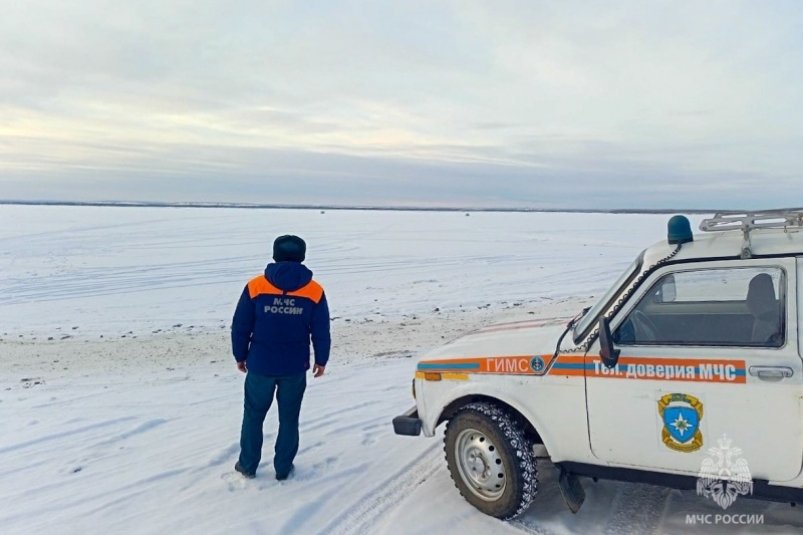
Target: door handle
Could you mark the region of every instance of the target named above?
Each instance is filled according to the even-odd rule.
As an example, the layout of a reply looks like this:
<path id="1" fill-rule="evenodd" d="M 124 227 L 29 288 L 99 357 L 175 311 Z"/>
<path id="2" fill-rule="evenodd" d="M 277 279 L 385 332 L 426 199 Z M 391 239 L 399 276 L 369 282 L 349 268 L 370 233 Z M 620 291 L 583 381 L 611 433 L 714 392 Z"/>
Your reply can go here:
<path id="1" fill-rule="evenodd" d="M 750 375 L 755 376 L 762 380 L 776 381 L 793 376 L 794 372 L 792 368 L 783 366 L 750 366 L 749 371 Z"/>

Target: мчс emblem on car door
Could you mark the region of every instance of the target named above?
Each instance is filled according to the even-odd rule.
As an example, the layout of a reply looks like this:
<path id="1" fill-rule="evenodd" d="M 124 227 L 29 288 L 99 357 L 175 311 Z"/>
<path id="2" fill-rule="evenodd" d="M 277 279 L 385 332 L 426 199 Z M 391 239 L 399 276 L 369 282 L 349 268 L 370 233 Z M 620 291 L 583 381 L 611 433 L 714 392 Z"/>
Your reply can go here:
<path id="1" fill-rule="evenodd" d="M 703 436 L 699 426 L 703 416 L 703 403 L 697 398 L 688 394 L 672 393 L 661 397 L 658 402 L 658 410 L 662 420 L 663 426 L 661 434 L 662 442 L 669 448 L 676 451 L 687 453 L 699 450 L 703 445 Z"/>

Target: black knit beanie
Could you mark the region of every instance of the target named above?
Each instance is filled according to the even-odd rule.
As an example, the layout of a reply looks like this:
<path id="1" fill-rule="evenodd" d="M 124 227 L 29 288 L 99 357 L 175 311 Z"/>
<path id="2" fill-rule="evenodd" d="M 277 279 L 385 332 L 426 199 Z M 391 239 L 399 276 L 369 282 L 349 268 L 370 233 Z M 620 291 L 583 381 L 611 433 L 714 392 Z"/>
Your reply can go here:
<path id="1" fill-rule="evenodd" d="M 276 238 L 273 245 L 273 259 L 277 262 L 288 261 L 303 262 L 305 258 L 306 246 L 304 240 L 297 236 L 291 235 L 284 235 Z"/>

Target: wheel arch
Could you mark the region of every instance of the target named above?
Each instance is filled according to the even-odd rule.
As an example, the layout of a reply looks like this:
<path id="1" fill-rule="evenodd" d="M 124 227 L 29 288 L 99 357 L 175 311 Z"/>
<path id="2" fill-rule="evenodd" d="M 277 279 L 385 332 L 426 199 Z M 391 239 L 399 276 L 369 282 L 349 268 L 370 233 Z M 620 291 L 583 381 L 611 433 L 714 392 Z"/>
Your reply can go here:
<path id="1" fill-rule="evenodd" d="M 477 402 L 485 402 L 493 404 L 507 411 L 522 423 L 524 430 L 528 437 L 532 439 L 534 443 L 541 444 L 548 448 L 533 422 L 520 410 L 514 406 L 498 398 L 484 394 L 469 394 L 457 398 L 448 403 L 444 408 L 438 418 L 436 425 L 439 425 L 447 420 L 451 419 L 462 407 L 470 403 Z"/>

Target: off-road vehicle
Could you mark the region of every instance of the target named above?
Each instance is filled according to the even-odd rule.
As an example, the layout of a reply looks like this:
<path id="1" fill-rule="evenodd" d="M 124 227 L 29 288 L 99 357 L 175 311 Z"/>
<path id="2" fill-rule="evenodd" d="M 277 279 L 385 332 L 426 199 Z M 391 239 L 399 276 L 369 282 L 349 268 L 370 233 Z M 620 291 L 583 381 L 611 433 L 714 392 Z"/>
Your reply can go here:
<path id="1" fill-rule="evenodd" d="M 801 357 L 803 286 L 803 209 L 745 213 L 720 213 L 701 222 L 699 234 L 693 236 L 688 219 L 678 215 L 669 220 L 668 239 L 645 249 L 601 299 L 569 322 L 532 321 L 489 326 L 453 341 L 419 359 L 414 380 L 415 407 L 393 420 L 396 434 L 434 436 L 437 426 L 445 422 L 445 453 L 450 474 L 464 498 L 486 514 L 511 519 L 529 506 L 537 491 L 537 463 L 545 456 L 559 472 L 558 482 L 567 504 L 575 513 L 585 498 L 580 476 L 644 482 L 711 493 L 724 492 L 790 502 L 803 502 L 803 361 Z"/>

